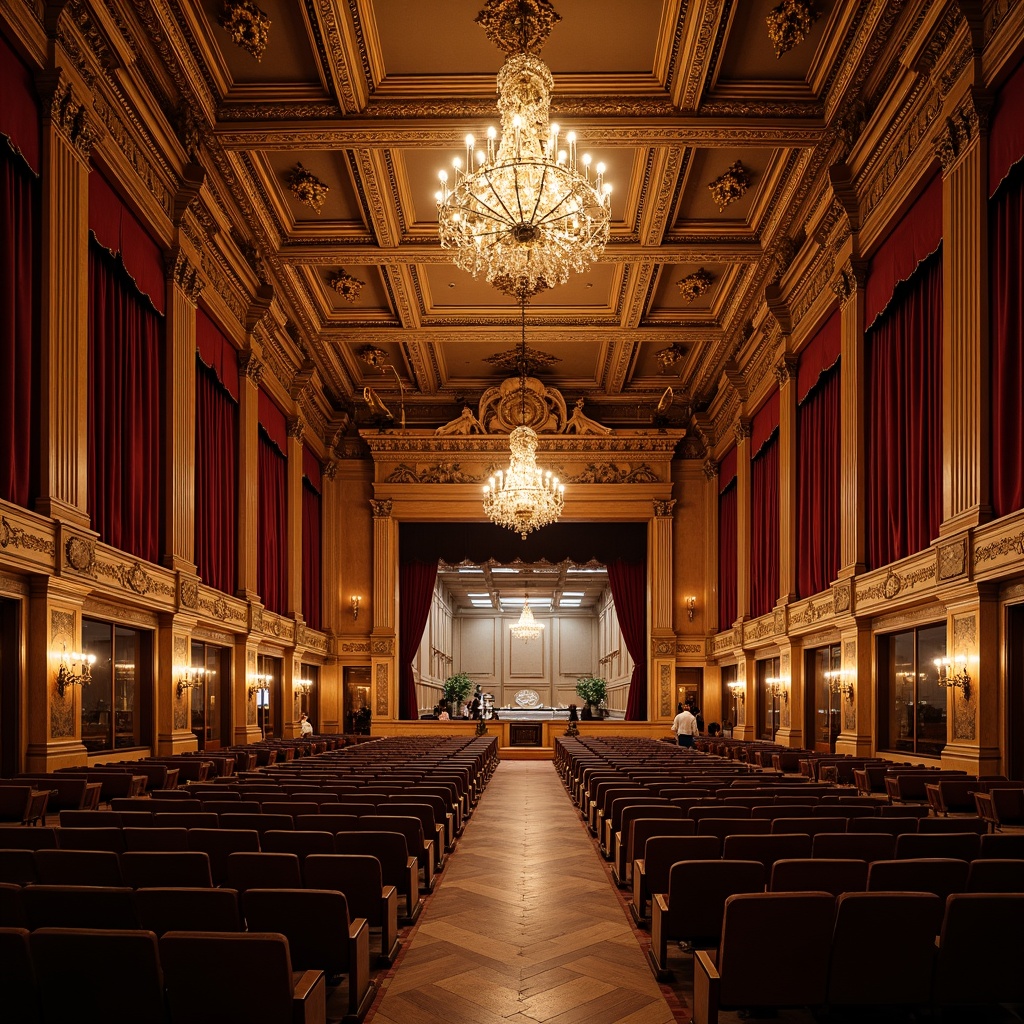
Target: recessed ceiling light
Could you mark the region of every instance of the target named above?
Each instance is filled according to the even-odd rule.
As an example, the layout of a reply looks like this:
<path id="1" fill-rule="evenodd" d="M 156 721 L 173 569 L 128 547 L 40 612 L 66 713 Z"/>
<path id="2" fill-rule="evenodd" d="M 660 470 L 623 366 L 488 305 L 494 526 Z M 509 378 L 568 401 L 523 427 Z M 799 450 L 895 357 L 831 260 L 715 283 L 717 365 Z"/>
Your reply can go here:
<path id="1" fill-rule="evenodd" d="M 475 607 L 484 607 L 491 608 L 493 603 L 489 600 L 472 600 L 471 605 Z"/>
<path id="2" fill-rule="evenodd" d="M 486 598 L 490 599 L 491 596 L 490 593 L 469 593 L 466 595 L 470 598 Z"/>
<path id="3" fill-rule="evenodd" d="M 581 599 L 568 599 L 562 598 L 559 603 L 559 607 L 581 607 Z"/>
<path id="4" fill-rule="evenodd" d="M 564 598 L 582 598 L 585 596 L 585 592 L 572 592 L 566 591 L 562 593 Z"/>
<path id="5" fill-rule="evenodd" d="M 466 574 L 483 574 L 483 569 L 475 567 L 470 568 L 459 568 L 458 572 Z"/>
<path id="6" fill-rule="evenodd" d="M 516 574 L 520 571 L 518 569 L 503 567 L 496 567 L 491 570 L 492 574 L 504 573 L 505 574 Z"/>

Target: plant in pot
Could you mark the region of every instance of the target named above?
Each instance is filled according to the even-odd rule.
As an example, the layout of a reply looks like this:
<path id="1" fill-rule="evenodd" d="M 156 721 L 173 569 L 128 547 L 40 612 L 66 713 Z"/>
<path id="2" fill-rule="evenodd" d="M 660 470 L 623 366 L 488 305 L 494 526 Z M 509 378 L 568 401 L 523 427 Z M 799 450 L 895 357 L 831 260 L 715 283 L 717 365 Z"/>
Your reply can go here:
<path id="1" fill-rule="evenodd" d="M 588 717 L 596 718 L 601 717 L 600 707 L 606 697 L 607 685 L 605 679 L 591 676 L 581 676 L 577 680 L 575 692 L 585 703 L 590 713 Z"/>
<path id="2" fill-rule="evenodd" d="M 473 683 L 469 675 L 463 671 L 448 677 L 444 682 L 442 692 L 452 718 L 459 717 L 462 705 L 473 689 Z"/>

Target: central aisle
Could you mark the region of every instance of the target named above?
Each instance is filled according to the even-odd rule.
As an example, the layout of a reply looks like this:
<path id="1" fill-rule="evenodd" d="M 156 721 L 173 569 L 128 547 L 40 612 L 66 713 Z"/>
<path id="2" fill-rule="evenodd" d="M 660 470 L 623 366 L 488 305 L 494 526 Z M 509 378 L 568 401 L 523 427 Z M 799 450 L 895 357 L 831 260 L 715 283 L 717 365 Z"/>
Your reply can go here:
<path id="1" fill-rule="evenodd" d="M 436 891 L 427 904 L 411 942 L 374 1015 L 372 1024 L 461 1024 L 544 1023 L 557 1024 L 669 1024 L 675 1019 L 650 971 L 583 824 L 550 762 L 514 761 L 499 764 Z"/>

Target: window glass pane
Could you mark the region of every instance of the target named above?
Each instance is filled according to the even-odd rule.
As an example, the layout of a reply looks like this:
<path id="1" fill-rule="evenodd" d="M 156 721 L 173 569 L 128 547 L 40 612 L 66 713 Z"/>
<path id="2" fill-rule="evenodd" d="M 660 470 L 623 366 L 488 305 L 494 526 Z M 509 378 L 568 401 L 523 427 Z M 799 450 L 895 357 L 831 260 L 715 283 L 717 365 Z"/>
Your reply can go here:
<path id="1" fill-rule="evenodd" d="M 889 661 L 887 667 L 887 678 L 892 681 L 893 706 L 888 739 L 888 749 L 913 752 L 915 741 L 915 725 L 916 721 L 915 706 L 916 675 L 914 633 L 910 632 L 896 634 L 889 638 Z"/>
<path id="2" fill-rule="evenodd" d="M 139 706 L 139 677 L 142 664 L 140 634 L 136 631 L 118 626 L 114 628 L 114 663 L 113 696 L 115 731 L 114 748 L 128 748 L 141 745 L 141 716 Z"/>
<path id="3" fill-rule="evenodd" d="M 81 731 L 82 743 L 89 752 L 113 749 L 112 739 L 113 723 L 111 702 L 113 669 L 113 656 L 112 629 L 110 624 L 82 618 L 83 653 L 94 655 L 96 659 L 92 666 L 90 683 L 78 687 L 81 699 Z"/>
<path id="4" fill-rule="evenodd" d="M 205 739 L 210 745 L 220 747 L 223 743 L 221 728 L 221 693 L 223 685 L 221 663 L 229 657 L 228 653 L 216 647 L 208 646 L 204 649 L 206 659 L 204 676 L 205 716 Z"/>
<path id="5" fill-rule="evenodd" d="M 946 626 L 940 625 L 918 630 L 917 637 L 917 743 L 916 752 L 927 755 L 938 755 L 946 744 L 947 689 L 938 683 L 938 673 L 935 661 L 945 657 L 946 647 Z"/>

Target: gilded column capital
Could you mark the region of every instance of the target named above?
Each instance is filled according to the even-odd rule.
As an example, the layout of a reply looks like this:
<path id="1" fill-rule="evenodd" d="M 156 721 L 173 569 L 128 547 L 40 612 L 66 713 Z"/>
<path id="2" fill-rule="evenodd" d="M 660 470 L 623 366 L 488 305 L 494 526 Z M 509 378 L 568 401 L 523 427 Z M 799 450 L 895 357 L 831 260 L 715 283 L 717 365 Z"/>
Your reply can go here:
<path id="1" fill-rule="evenodd" d="M 244 375 L 254 386 L 258 386 L 263 370 L 263 362 L 250 350 L 243 350 L 238 352 L 238 359 L 239 369 Z"/>
<path id="2" fill-rule="evenodd" d="M 654 514 L 656 518 L 667 518 L 671 517 L 674 506 L 676 503 L 676 499 L 670 499 L 664 500 L 654 499 L 652 502 Z"/>
<path id="3" fill-rule="evenodd" d="M 301 417 L 294 417 L 287 420 L 287 436 L 296 440 L 301 444 L 305 429 L 305 424 Z"/>
<path id="4" fill-rule="evenodd" d="M 865 286 L 867 278 L 867 261 L 850 259 L 840 270 L 831 286 L 833 291 L 839 299 L 841 306 L 845 307 L 850 300 Z"/>
<path id="5" fill-rule="evenodd" d="M 389 498 L 383 499 L 370 499 L 370 502 L 374 519 L 386 519 L 391 518 L 393 506 L 393 499 Z"/>
<path id="6" fill-rule="evenodd" d="M 718 462 L 711 458 L 707 458 L 704 462 L 702 467 L 705 478 L 710 481 L 715 479 L 719 473 L 720 467 Z"/>
<path id="7" fill-rule="evenodd" d="M 326 459 L 321 465 L 321 470 L 323 477 L 332 482 L 337 477 L 338 463 L 335 459 Z"/>
<path id="8" fill-rule="evenodd" d="M 934 151 L 941 164 L 943 176 L 949 172 L 963 153 L 982 136 L 988 134 L 993 97 L 985 91 L 972 87 L 966 91 L 954 110 L 945 120 L 937 135 L 933 139 Z"/>
<path id="9" fill-rule="evenodd" d="M 193 305 L 197 304 L 203 288 L 198 267 L 194 264 L 189 256 L 178 246 L 164 253 L 165 268 L 168 281 L 179 287 Z"/>
<path id="10" fill-rule="evenodd" d="M 39 72 L 36 76 L 36 86 L 42 101 L 43 117 L 48 116 L 53 126 L 65 137 L 84 160 L 88 161 L 92 147 L 100 137 L 100 129 L 90 117 L 85 104 L 78 101 L 71 84 L 58 68 Z"/>
<path id="11" fill-rule="evenodd" d="M 794 382 L 797 378 L 799 359 L 797 355 L 790 353 L 786 353 L 774 368 L 774 372 L 778 383 L 780 387 L 789 382 Z"/>
<path id="12" fill-rule="evenodd" d="M 752 432 L 752 418 L 744 416 L 739 418 L 733 426 L 734 436 L 737 444 L 750 439 Z"/>

